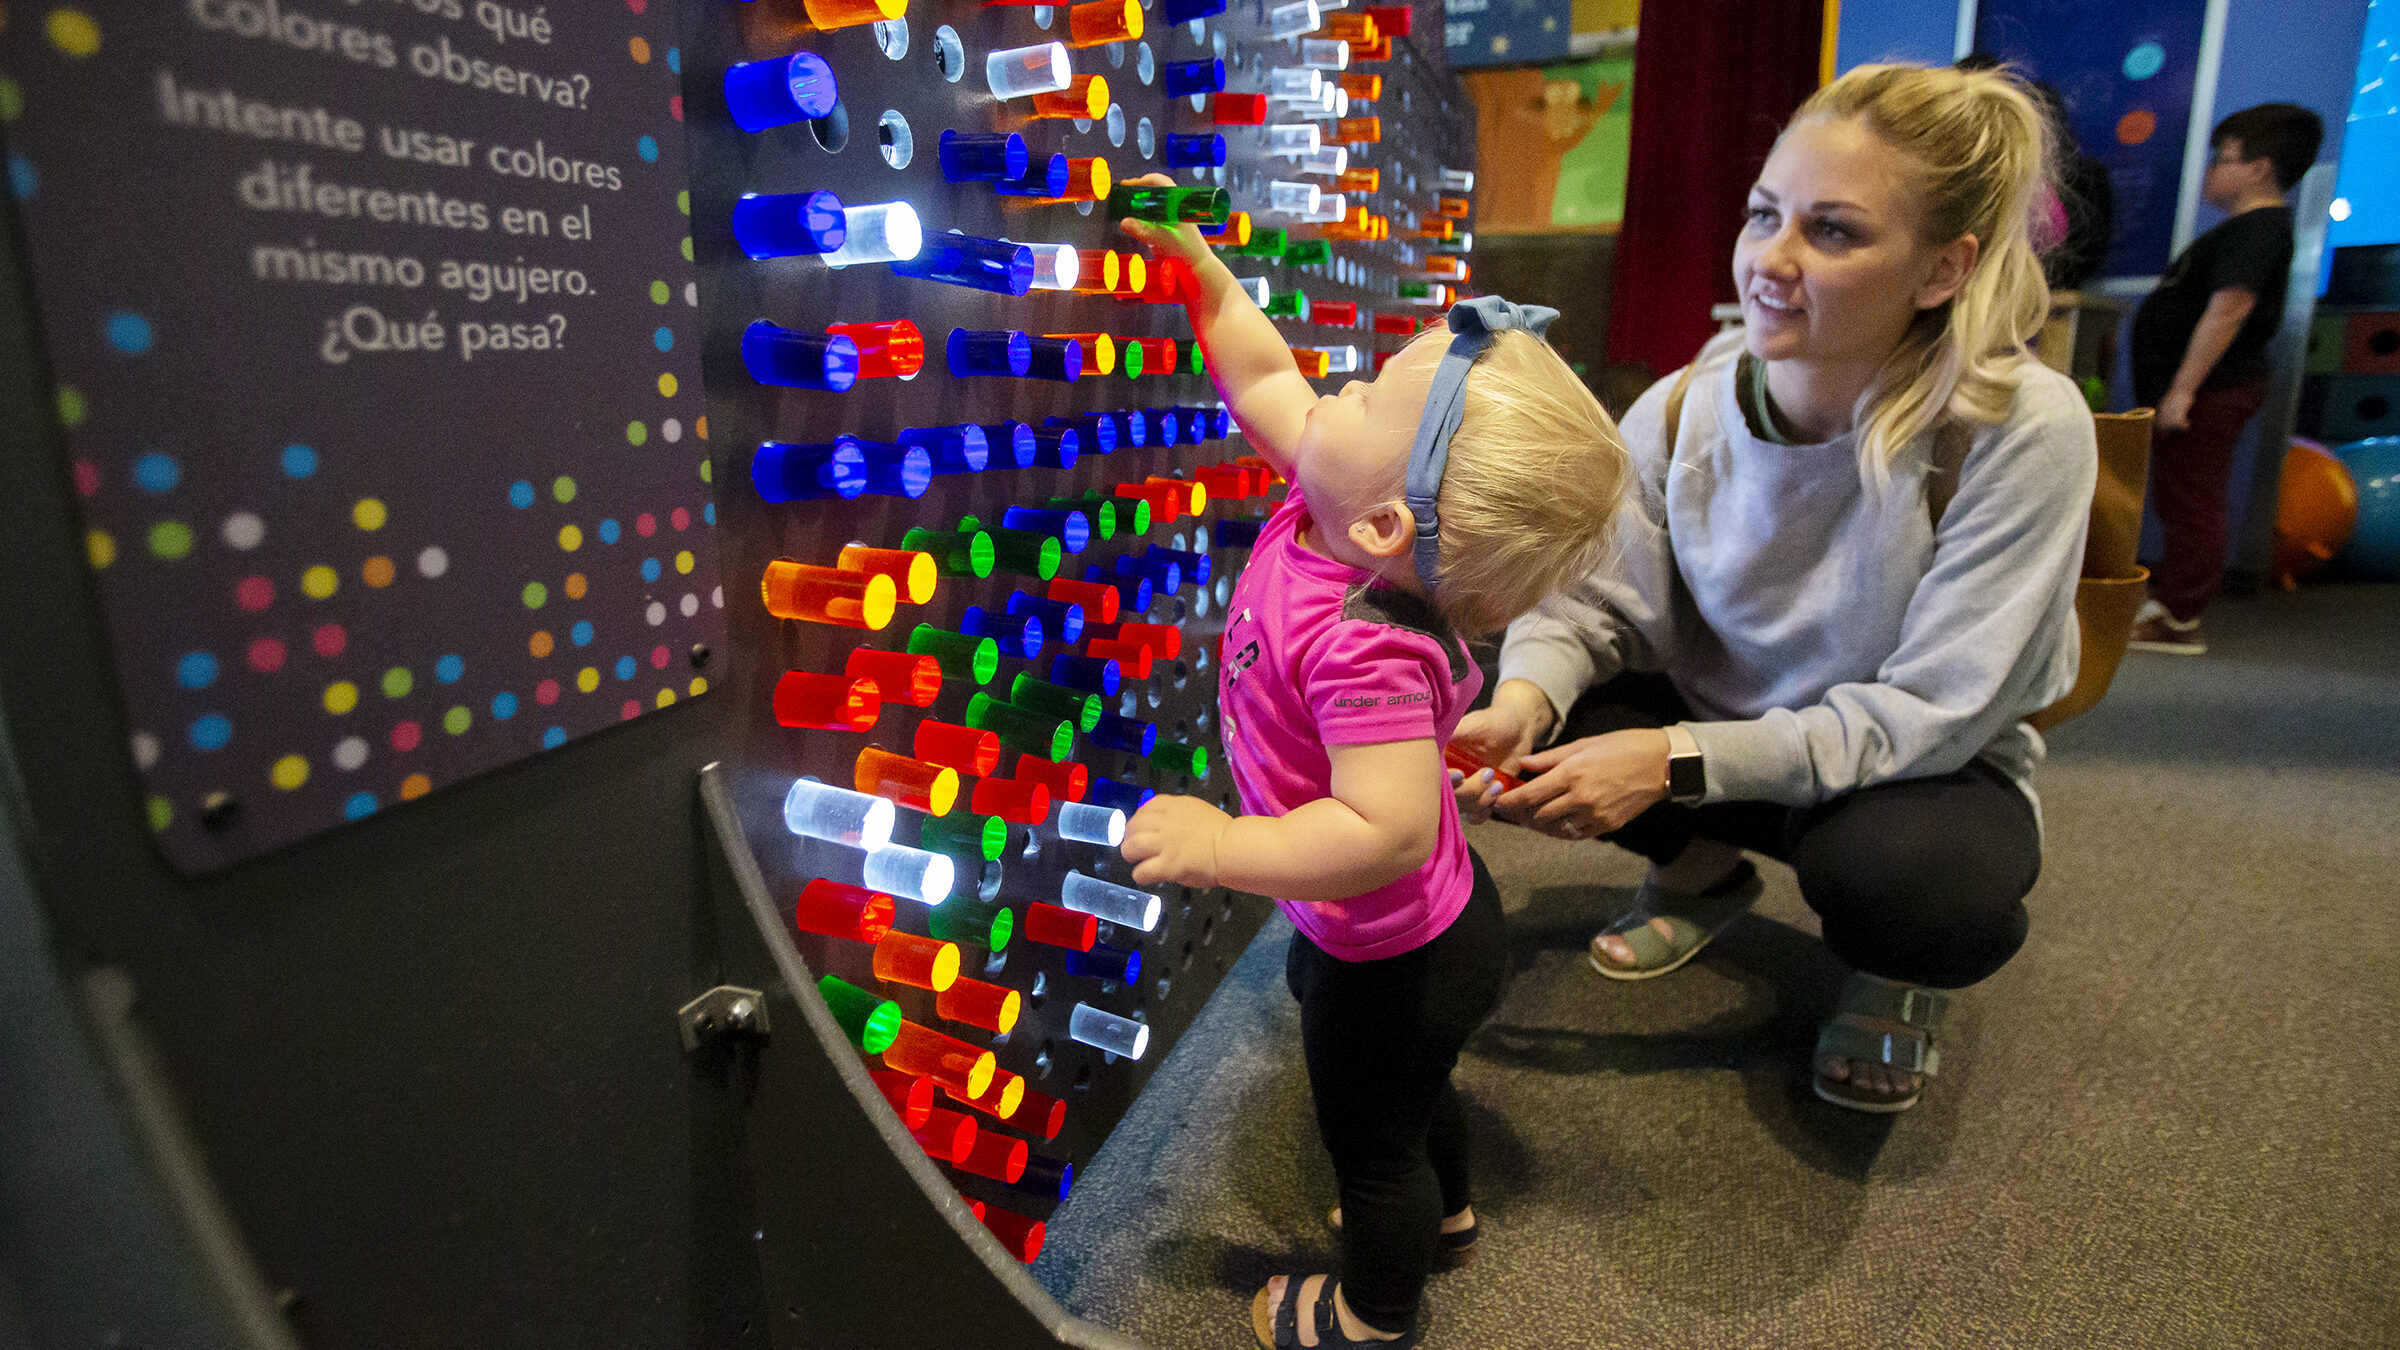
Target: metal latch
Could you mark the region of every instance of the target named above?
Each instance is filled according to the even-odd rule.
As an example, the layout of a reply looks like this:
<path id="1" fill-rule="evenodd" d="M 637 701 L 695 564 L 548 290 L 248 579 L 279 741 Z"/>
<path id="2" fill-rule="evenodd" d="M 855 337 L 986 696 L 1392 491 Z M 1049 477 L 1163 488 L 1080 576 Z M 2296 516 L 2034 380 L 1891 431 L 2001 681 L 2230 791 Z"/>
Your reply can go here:
<path id="1" fill-rule="evenodd" d="M 708 990 L 679 1009 L 677 1015 L 683 1046 L 687 1054 L 697 1051 L 704 1040 L 731 1033 L 748 1033 L 764 1039 L 770 1031 L 763 994 L 759 991 L 730 985 L 723 985 Z"/>

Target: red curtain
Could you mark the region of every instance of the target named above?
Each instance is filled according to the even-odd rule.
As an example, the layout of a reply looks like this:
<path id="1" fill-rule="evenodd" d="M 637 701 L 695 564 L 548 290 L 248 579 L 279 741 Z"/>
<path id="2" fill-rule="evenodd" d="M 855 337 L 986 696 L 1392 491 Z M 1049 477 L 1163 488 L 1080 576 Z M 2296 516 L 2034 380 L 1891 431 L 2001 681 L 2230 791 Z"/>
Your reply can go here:
<path id="1" fill-rule="evenodd" d="M 1685 364 L 1716 328 L 1707 315 L 1711 305 L 1734 300 L 1731 257 L 1747 192 L 1784 122 L 1817 85 L 1823 0 L 1654 0 L 1642 7 L 1636 48 L 1626 206 L 1616 248 L 1608 348 L 1612 361 L 1644 361 L 1661 374 Z"/>

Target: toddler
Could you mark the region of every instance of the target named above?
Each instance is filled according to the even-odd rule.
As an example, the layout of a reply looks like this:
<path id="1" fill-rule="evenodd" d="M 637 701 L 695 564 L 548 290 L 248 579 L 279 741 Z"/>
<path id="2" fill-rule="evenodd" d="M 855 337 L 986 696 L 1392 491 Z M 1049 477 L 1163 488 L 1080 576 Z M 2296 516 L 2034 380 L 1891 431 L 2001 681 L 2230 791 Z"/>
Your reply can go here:
<path id="1" fill-rule="evenodd" d="M 1463 638 L 1491 633 L 1597 562 L 1631 473 L 1630 458 L 1598 402 L 1539 335 L 1555 312 L 1485 297 L 1453 308 L 1447 329 L 1421 335 L 1374 377 L 1320 398 L 1301 375 L 1286 343 L 1192 226 L 1124 225 L 1157 253 L 1186 260 L 1196 283 L 1185 304 L 1218 390 L 1251 443 L 1293 486 L 1263 530 L 1228 607 L 1219 676 L 1222 738 L 1245 813 L 1237 819 L 1194 797 L 1157 796 L 1134 815 L 1122 847 L 1139 885 L 1227 886 L 1275 897 L 1297 928 L 1287 963 L 1320 1132 L 1335 1167 L 1344 1258 L 1340 1275 L 1276 1276 L 1253 1300 L 1253 1331 L 1266 1346 L 1417 1345 L 1416 1308 L 1430 1268 L 1470 1256 L 1477 1231 L 1468 1191 L 1468 1123 L 1449 1076 L 1463 1043 L 1496 1003 L 1508 964 L 1498 891 L 1462 835 L 1441 750 L 1483 683 Z"/>

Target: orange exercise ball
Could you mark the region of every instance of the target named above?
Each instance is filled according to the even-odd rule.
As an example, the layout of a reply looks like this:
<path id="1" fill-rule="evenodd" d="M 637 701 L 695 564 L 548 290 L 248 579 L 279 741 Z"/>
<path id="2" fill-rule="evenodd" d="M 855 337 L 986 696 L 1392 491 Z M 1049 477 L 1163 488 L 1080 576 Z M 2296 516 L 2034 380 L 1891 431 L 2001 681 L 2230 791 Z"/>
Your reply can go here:
<path id="1" fill-rule="evenodd" d="M 2349 540 L 2357 520 L 2359 501 L 2355 480 L 2346 465 L 2319 443 L 2295 437 L 2283 462 L 2277 518 L 2273 530 L 2270 575 L 2283 590 L 2296 589 L 2300 579 L 2332 559 Z"/>

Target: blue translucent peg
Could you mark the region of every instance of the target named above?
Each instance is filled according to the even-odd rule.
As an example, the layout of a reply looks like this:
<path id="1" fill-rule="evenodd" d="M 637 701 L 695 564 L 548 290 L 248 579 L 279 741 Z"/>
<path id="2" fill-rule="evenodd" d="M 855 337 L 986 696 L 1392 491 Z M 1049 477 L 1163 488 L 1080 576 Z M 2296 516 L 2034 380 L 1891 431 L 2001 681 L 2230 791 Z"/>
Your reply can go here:
<path id="1" fill-rule="evenodd" d="M 1069 972 L 1076 975 L 1104 980 L 1131 983 L 1138 979 L 1141 962 L 1140 952 L 1135 949 L 1120 948 L 1098 943 L 1088 952 L 1068 951 L 1065 956 L 1065 965 Z"/>
<path id="2" fill-rule="evenodd" d="M 1158 728 L 1153 724 L 1109 713 L 1103 713 L 1098 724 L 1089 734 L 1089 741 L 1099 747 L 1147 757 L 1156 746 Z M 1092 798 L 1087 790 L 1087 800 Z"/>
<path id="3" fill-rule="evenodd" d="M 1071 1161 L 1032 1153 L 1028 1159 L 1025 1169 L 1018 1181 L 1006 1184 L 1007 1188 L 1039 1199 L 1064 1201 L 1072 1185 L 1075 1169 Z"/>
<path id="4" fill-rule="evenodd" d="M 991 448 L 991 463 L 994 468 L 1025 468 L 1034 465 L 1037 448 L 1034 430 L 1030 424 L 1011 419 L 999 423 L 985 424 L 981 427 Z"/>
<path id="5" fill-rule="evenodd" d="M 1229 409 L 1220 407 L 1212 411 L 1209 415 L 1211 439 L 1224 439 L 1231 435 L 1233 427 L 1233 420 Z"/>
<path id="6" fill-rule="evenodd" d="M 924 447 L 930 455 L 933 471 L 938 474 L 983 472 L 989 461 L 989 442 L 982 428 L 974 424 L 903 429 L 898 435 L 899 443 Z"/>
<path id="7" fill-rule="evenodd" d="M 1017 507 L 1010 507 L 1003 513 L 1002 524 L 1004 528 L 1038 532 L 1059 538 L 1064 549 L 1071 554 L 1083 552 L 1090 540 L 1090 524 L 1083 512 L 1076 510 Z"/>
<path id="8" fill-rule="evenodd" d="M 1141 410 L 1124 410 L 1117 414 L 1123 423 L 1124 443 L 1133 448 L 1141 448 L 1147 444 L 1149 437 L 1150 419 L 1147 413 Z"/>
<path id="9" fill-rule="evenodd" d="M 1084 800 L 1089 803 L 1106 806 L 1126 812 L 1129 816 L 1157 794 L 1154 789 L 1094 775 L 1089 781 Z"/>
<path id="10" fill-rule="evenodd" d="M 1151 545 L 1145 551 L 1145 558 L 1177 564 L 1195 585 L 1207 585 L 1211 576 L 1211 563 L 1209 554 L 1205 552 L 1182 551 Z"/>
<path id="11" fill-rule="evenodd" d="M 1164 410 L 1152 410 L 1151 415 L 1154 422 L 1155 439 L 1161 447 L 1174 447 L 1181 438 L 1181 421 L 1172 409 Z"/>
<path id="12" fill-rule="evenodd" d="M 1227 152 L 1224 137 L 1220 134 L 1169 134 L 1164 140 L 1163 159 L 1169 167 L 1180 168 L 1222 166 L 1226 161 Z"/>
<path id="13" fill-rule="evenodd" d="M 1031 350 L 1029 372 L 1031 377 L 1071 383 L 1081 377 L 1083 370 L 1083 347 L 1074 339 L 1047 337 L 1030 338 Z"/>
<path id="14" fill-rule="evenodd" d="M 962 615 L 960 631 L 968 635 L 991 638 L 998 642 L 1003 653 L 1031 659 L 1037 655 L 1044 641 L 1044 629 L 1039 616 L 992 614 L 978 606 L 968 606 Z"/>
<path id="15" fill-rule="evenodd" d="M 1149 577 L 1137 573 L 1129 574 L 1114 572 L 1096 563 L 1086 566 L 1083 579 L 1089 583 L 1109 585 L 1118 590 L 1120 597 L 1120 612 L 1128 614 L 1138 614 L 1148 610 L 1153 600 L 1153 583 Z"/>
<path id="16" fill-rule="evenodd" d="M 1128 555 L 1115 558 L 1114 565 L 1119 575 L 1143 577 L 1151 581 L 1161 593 L 1171 594 L 1180 589 L 1182 584 L 1182 570 L 1179 564 L 1171 560 L 1145 557 L 1136 558 Z"/>
<path id="17" fill-rule="evenodd" d="M 1071 426 L 1080 433 L 1082 440 L 1081 448 L 1085 453 L 1106 455 L 1114 452 L 1118 443 L 1115 419 L 1108 413 L 1095 413 L 1064 417 L 1047 417 L 1044 425 L 1055 426 Z"/>
<path id="18" fill-rule="evenodd" d="M 931 454 L 921 446 L 862 441 L 857 443 L 866 463 L 868 491 L 880 495 L 914 499 L 924 496 L 933 478 Z"/>
<path id="19" fill-rule="evenodd" d="M 1226 520 L 1218 524 L 1213 545 L 1218 548 L 1254 548 L 1264 523 L 1253 520 Z"/>
<path id="20" fill-rule="evenodd" d="M 1030 246 L 945 232 L 926 239 L 916 258 L 892 263 L 890 268 L 895 274 L 1019 297 L 1031 290 L 1037 264 Z"/>
<path id="21" fill-rule="evenodd" d="M 966 133 L 947 129 L 940 137 L 938 156 L 942 174 L 948 182 L 998 181 L 1020 178 L 1027 171 L 1029 154 L 1022 136 L 1016 133 Z"/>
<path id="22" fill-rule="evenodd" d="M 735 123 L 749 133 L 829 115 L 838 103 L 838 90 L 829 64 L 812 52 L 800 52 L 784 58 L 737 64 L 727 70 L 724 79 L 724 94 Z"/>
<path id="23" fill-rule="evenodd" d="M 762 319 L 753 321 L 744 332 L 740 354 L 751 377 L 764 384 L 845 392 L 856 383 L 860 359 L 855 342 L 846 335 L 794 331 Z"/>
<path id="24" fill-rule="evenodd" d="M 947 341 L 946 360 L 950 373 L 955 376 L 1025 376 L 1030 368 L 1032 350 L 1028 334 L 1018 330 L 979 330 L 953 329 Z"/>
<path id="25" fill-rule="evenodd" d="M 847 226 L 843 205 L 831 191 L 785 194 L 746 194 L 738 200 L 731 219 L 737 245 L 752 259 L 832 253 L 847 241 Z"/>
<path id="26" fill-rule="evenodd" d="M 1041 466 L 1055 468 L 1072 468 L 1080 454 L 1080 437 L 1072 427 L 1045 427 L 1035 430 L 1036 451 L 1035 462 Z"/>
<path id="27" fill-rule="evenodd" d="M 1007 612 L 1013 616 L 1029 616 L 1041 620 L 1046 634 L 1054 634 L 1061 644 L 1071 644 L 1081 640 L 1085 624 L 1085 617 L 1080 605 L 1071 602 L 1057 601 L 1030 595 L 1020 590 L 1011 592 L 1007 605 Z"/>
<path id="28" fill-rule="evenodd" d="M 1221 439 L 1226 433 L 1216 425 L 1221 410 L 1192 406 L 1180 406 L 1176 409 L 1187 437 L 1192 443 L 1197 444 L 1212 439 Z"/>
<path id="29" fill-rule="evenodd" d="M 833 498 L 858 499 L 869 487 L 866 459 L 857 442 L 845 438 L 828 444 L 802 444 L 768 441 L 761 444 L 752 461 L 752 479 L 762 499 L 770 503 Z"/>
<path id="30" fill-rule="evenodd" d="M 1196 19 L 1213 17 L 1225 13 L 1228 7 L 1228 0 L 1163 0 L 1161 8 L 1168 25 L 1181 25 Z"/>
<path id="31" fill-rule="evenodd" d="M 994 181 L 995 189 L 999 194 L 1040 198 L 1057 198 L 1064 194 L 1071 174 L 1068 159 L 1063 153 L 1054 153 L 1046 161 L 1035 157 L 1023 173 Z"/>
<path id="32" fill-rule="evenodd" d="M 1071 654 L 1063 654 L 1054 658 L 1049 671 L 1049 682 L 1062 686 L 1113 698 L 1122 686 L 1122 672 L 1119 664 L 1114 658 L 1100 658 Z"/>
<path id="33" fill-rule="evenodd" d="M 1205 59 L 1193 61 L 1165 64 L 1159 71 L 1163 91 L 1170 98 L 1222 92 L 1226 82 L 1226 66 L 1222 59 Z"/>

